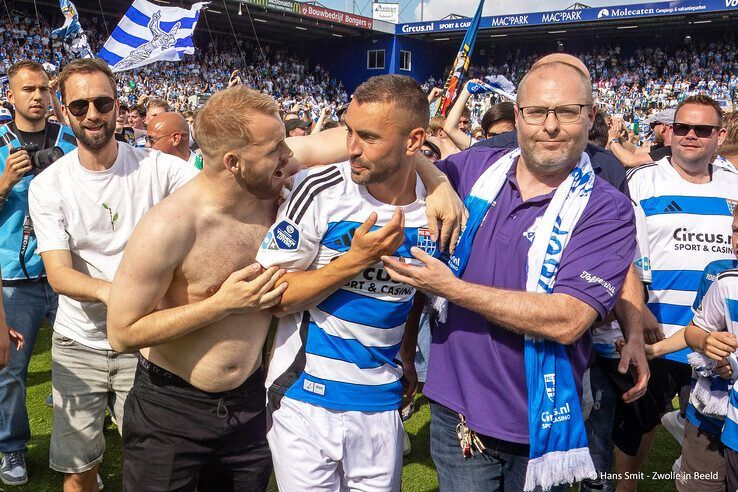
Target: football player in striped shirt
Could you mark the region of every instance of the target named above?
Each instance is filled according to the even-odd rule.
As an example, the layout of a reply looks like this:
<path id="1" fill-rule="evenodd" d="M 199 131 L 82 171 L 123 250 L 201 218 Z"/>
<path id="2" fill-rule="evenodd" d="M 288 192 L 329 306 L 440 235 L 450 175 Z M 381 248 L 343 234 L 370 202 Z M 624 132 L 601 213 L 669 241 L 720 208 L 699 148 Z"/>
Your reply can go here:
<path id="1" fill-rule="evenodd" d="M 432 254 L 439 253 L 428 231 L 425 210 L 425 189 L 415 170 L 415 156 L 424 142 L 428 116 L 428 100 L 417 82 L 407 76 L 390 75 L 371 78 L 357 88 L 347 113 L 349 161 L 298 174 L 291 197 L 283 204 L 256 257 L 263 267 L 278 265 L 291 272 L 284 276 L 288 285 L 280 304 L 282 311 L 267 378 L 270 429 L 267 433 L 280 490 L 341 490 L 346 487 L 367 490 L 400 490 L 403 430 L 398 410 L 403 393 L 403 377 L 414 387 L 414 357 L 417 334 L 404 331 L 415 293 L 415 288 L 392 281 L 379 259 L 383 254 L 411 258 L 411 247 L 419 247 Z"/>

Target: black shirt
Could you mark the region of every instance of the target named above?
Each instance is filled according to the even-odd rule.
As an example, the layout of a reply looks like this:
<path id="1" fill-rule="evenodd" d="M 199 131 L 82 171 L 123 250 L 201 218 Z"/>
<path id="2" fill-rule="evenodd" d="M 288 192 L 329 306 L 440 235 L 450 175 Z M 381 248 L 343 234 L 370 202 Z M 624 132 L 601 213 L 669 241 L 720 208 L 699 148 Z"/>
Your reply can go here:
<path id="1" fill-rule="evenodd" d="M 585 152 L 589 155 L 594 172 L 628 197 L 629 195 L 625 169 L 612 152 L 608 151 L 602 147 L 588 143 Z M 473 146 L 485 146 L 493 148 L 518 148 L 517 131 L 512 131 L 497 135 L 489 139 L 478 142 Z"/>
<path id="2" fill-rule="evenodd" d="M 650 157 L 654 162 L 660 160 L 664 157 L 671 157 L 672 153 L 671 146 L 662 146 L 657 148 L 650 151 L 649 154 Z"/>
<path id="3" fill-rule="evenodd" d="M 24 145 L 31 144 L 35 144 L 39 150 L 45 149 L 46 137 L 46 131 L 44 130 L 36 132 L 27 132 L 16 129 L 17 133 L 16 134 Z"/>

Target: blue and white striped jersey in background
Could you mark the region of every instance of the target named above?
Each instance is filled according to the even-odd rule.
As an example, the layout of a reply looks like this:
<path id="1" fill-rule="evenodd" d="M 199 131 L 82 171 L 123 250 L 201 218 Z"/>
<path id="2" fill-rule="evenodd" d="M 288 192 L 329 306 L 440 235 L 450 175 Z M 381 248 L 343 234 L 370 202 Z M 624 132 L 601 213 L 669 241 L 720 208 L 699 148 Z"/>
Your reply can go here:
<path id="1" fill-rule="evenodd" d="M 636 235 L 637 243 L 634 258 L 634 265 L 638 276 L 642 283 L 646 284 L 650 284 L 652 280 L 651 275 L 649 243 L 645 223 L 645 217 L 640 207 L 634 207 L 634 212 L 636 220 Z M 593 348 L 600 357 L 611 359 L 619 359 L 620 355 L 616 349 L 615 341 L 624 338 L 619 324 L 616 320 L 609 323 L 599 325 L 592 329 Z"/>
<path id="2" fill-rule="evenodd" d="M 631 198 L 636 206 L 641 208 L 646 219 L 647 238 L 649 242 L 652 282 L 649 288 L 648 306 L 662 327 L 666 338 L 692 321 L 693 314 L 691 310 L 703 271 L 708 263 L 717 260 L 735 258 L 731 245 L 731 230 L 733 209 L 738 201 L 738 171 L 722 158 L 716 159 L 712 166 L 712 180 L 705 184 L 693 184 L 683 179 L 673 167 L 667 157 L 657 162 L 633 169 L 627 174 Z M 664 356 L 668 359 L 686 363 L 689 349 Z"/>
<path id="3" fill-rule="evenodd" d="M 707 265 L 703 273 L 692 308 L 692 310 L 696 315 L 700 309 L 703 299 L 709 289 L 713 284 L 719 274 L 727 270 L 738 268 L 738 260 L 735 259 L 731 260 L 716 260 Z M 687 408 L 686 415 L 687 419 L 694 425 L 699 428 L 718 435 L 722 432 L 724 419 L 713 416 L 704 415 L 698 411 L 695 405 L 699 406 L 699 401 L 694 401 L 694 395 L 690 395 L 690 401 Z M 719 377 L 711 377 L 711 389 L 725 392 L 728 391 L 729 382 Z M 697 372 L 693 369 L 692 374 L 692 389 L 696 385 L 698 376 Z"/>
<path id="4" fill-rule="evenodd" d="M 403 337 L 405 323 L 413 302 L 415 288 L 392 281 L 380 262 L 362 272 L 316 306 L 304 312 L 280 318 L 267 378 L 266 387 L 291 398 L 335 410 L 384 411 L 397 409 L 400 403 L 402 370 L 395 360 Z M 370 195 L 365 187 L 353 183 L 349 163 L 344 163 L 298 173 L 290 199 L 282 206 L 257 255 L 257 261 L 265 267 L 280 265 L 291 271 L 317 270 L 349 250 L 354 232 L 374 211 L 379 215 L 375 230 L 390 221 L 396 207 L 379 202 Z M 417 246 L 434 255 L 436 249 L 428 234 L 425 210 L 425 188 L 418 177 L 416 188 L 417 199 L 414 203 L 401 207 L 405 215 L 405 242 L 394 255 L 411 258 L 410 247 Z"/>
<path id="5" fill-rule="evenodd" d="M 694 317 L 694 324 L 708 332 L 725 331 L 738 335 L 738 269 L 731 269 L 718 274 L 714 283 L 710 286 L 700 304 Z M 730 390 L 727 416 L 722 431 L 722 442 L 733 450 L 738 450 L 738 389 L 735 382 Z"/>

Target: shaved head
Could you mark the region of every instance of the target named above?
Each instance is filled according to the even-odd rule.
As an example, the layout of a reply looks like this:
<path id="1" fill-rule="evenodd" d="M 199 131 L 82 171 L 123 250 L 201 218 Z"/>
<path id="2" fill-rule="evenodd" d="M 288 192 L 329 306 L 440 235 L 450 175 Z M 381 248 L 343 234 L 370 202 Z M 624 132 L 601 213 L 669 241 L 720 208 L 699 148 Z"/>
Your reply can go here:
<path id="1" fill-rule="evenodd" d="M 591 80 L 591 76 L 587 67 L 580 59 L 572 55 L 565 53 L 552 53 L 541 58 L 534 63 L 531 67 L 531 71 L 538 66 L 555 62 L 563 63 L 572 66 L 580 71 L 585 75 L 587 79 Z"/>
<path id="2" fill-rule="evenodd" d="M 147 128 L 147 134 L 152 148 L 156 149 L 168 154 L 177 156 L 187 161 L 190 155 L 189 144 L 189 127 L 184 117 L 178 113 L 172 112 L 165 112 L 154 116 L 150 121 Z"/>
<path id="3" fill-rule="evenodd" d="M 154 128 L 158 134 L 162 134 L 176 132 L 180 132 L 181 134 L 189 136 L 189 127 L 184 117 L 178 113 L 172 112 L 165 112 L 153 117 L 149 125 Z"/>

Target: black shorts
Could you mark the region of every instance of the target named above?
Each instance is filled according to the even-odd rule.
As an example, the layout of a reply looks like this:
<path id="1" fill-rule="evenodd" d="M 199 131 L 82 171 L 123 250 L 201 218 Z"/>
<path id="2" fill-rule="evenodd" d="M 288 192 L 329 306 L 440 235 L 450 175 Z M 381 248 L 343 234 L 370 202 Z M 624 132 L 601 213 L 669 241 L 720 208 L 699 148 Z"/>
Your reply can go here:
<path id="1" fill-rule="evenodd" d="M 140 357 L 133 387 L 125 403 L 123 432 L 124 464 L 123 484 L 126 491 L 211 491 L 262 491 L 266 489 L 272 470 L 272 462 L 266 438 L 266 415 L 263 371 L 259 369 L 235 390 L 219 393 L 206 393 L 196 388 L 177 376 Z"/>
<path id="2" fill-rule="evenodd" d="M 671 402 L 682 387 L 691 383 L 691 367 L 687 364 L 680 363 L 661 358 L 649 361 L 650 377 L 646 393 L 640 398 L 634 402 L 629 404 L 622 403 L 622 398 L 616 410 L 612 436 L 613 444 L 626 454 L 636 456 L 642 436 L 649 432 L 660 423 L 661 416 L 672 408 Z M 597 363 L 609 377 L 619 394 L 622 395 L 634 386 L 634 382 L 630 374 L 622 374 L 618 372 L 619 359 L 609 359 L 597 357 Z"/>

